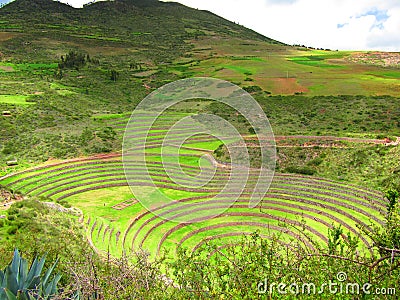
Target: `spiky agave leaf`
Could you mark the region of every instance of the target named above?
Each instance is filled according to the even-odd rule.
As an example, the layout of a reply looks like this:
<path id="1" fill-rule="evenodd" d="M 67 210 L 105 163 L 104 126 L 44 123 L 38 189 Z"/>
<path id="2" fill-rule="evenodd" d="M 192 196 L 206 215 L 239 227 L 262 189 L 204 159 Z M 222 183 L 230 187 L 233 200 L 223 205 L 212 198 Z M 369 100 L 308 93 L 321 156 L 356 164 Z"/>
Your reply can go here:
<path id="1" fill-rule="evenodd" d="M 4 290 L 6 297 L 3 299 L 10 300 L 18 300 L 18 299 L 9 289 L 5 288 L 2 290 Z"/>
<path id="2" fill-rule="evenodd" d="M 50 276 L 54 270 L 54 269 L 58 263 L 59 259 L 60 258 L 57 258 L 54 264 L 46 271 L 45 275 L 42 280 L 43 285 L 46 286 Z"/>
<path id="3" fill-rule="evenodd" d="M 31 267 L 27 276 L 27 279 L 23 287 L 23 289 L 32 289 L 37 287 L 37 286 L 40 282 L 40 275 L 42 271 L 45 261 L 45 256 L 46 258 L 45 254 L 40 260 L 39 262 L 37 258 L 35 258 L 35 259 L 31 266 Z"/>
<path id="4" fill-rule="evenodd" d="M 11 264 L 11 269 L 13 273 L 18 274 L 19 272 L 19 270 L 21 258 L 17 249 L 15 249 L 14 252 L 13 258 Z"/>
<path id="5" fill-rule="evenodd" d="M 3 286 L 3 282 L 5 275 L 4 273 L 1 269 L 0 271 L 0 287 L 5 287 Z"/>
<path id="6" fill-rule="evenodd" d="M 60 279 L 61 279 L 61 275 L 57 274 L 49 283 L 47 286 L 48 287 L 44 286 L 45 290 L 44 292 L 44 296 L 47 297 L 54 295 L 57 293 L 57 285 Z"/>
<path id="7" fill-rule="evenodd" d="M 28 267 L 27 261 L 20 256 L 18 250 L 15 250 L 12 262 L 6 267 L 4 271 L 0 271 L 0 300 L 6 300 L 15 299 L 20 300 L 43 299 L 48 299 L 57 293 L 57 285 L 62 275 L 57 274 L 50 282 L 49 280 L 58 262 L 58 260 L 45 272 L 44 276 L 41 276 L 45 262 L 46 255 L 39 260 L 35 258 L 29 270 Z"/>
<path id="8" fill-rule="evenodd" d="M 7 266 L 5 274 L 6 288 L 15 295 L 16 295 L 19 289 L 18 286 L 17 277 L 17 273 L 15 273 L 14 274 L 12 264 L 11 266 Z"/>
<path id="9" fill-rule="evenodd" d="M 20 263 L 18 275 L 17 279 L 18 283 L 18 290 L 23 289 L 23 285 L 26 280 L 27 275 L 28 271 L 28 265 L 26 260 L 22 258 L 20 259 Z"/>

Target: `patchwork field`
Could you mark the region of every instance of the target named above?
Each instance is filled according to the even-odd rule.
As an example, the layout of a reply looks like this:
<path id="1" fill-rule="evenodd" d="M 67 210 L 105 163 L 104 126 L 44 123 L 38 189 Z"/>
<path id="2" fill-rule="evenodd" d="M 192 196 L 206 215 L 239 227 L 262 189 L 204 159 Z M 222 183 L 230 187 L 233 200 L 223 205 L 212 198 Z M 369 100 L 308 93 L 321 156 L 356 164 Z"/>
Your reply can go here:
<path id="1" fill-rule="evenodd" d="M 266 45 L 261 42 L 253 42 L 245 43 L 241 40 L 231 39 L 227 40 L 215 38 L 204 40 L 200 39 L 192 42 L 197 46 L 190 54 L 194 57 L 189 61 L 179 60 L 179 65 L 174 68 L 177 73 L 186 76 L 207 76 L 224 79 L 245 86 L 251 86 L 255 85 L 273 94 L 288 95 L 298 94 L 317 95 L 390 95 L 397 96 L 399 92 L 399 76 L 400 72 L 397 65 L 388 65 L 384 68 L 376 63 L 377 59 L 374 55 L 367 52 L 361 53 L 363 61 L 357 60 L 355 54 L 347 51 L 318 50 L 303 48 L 287 47 L 279 45 Z M 398 56 L 393 55 L 394 59 L 398 60 Z"/>

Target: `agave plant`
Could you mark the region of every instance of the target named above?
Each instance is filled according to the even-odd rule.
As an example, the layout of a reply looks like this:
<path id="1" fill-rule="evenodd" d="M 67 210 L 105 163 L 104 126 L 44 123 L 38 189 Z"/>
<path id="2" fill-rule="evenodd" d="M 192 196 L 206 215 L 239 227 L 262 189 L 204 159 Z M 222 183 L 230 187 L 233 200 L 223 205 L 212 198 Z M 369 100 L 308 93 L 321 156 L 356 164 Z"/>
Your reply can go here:
<path id="1" fill-rule="evenodd" d="M 36 257 L 28 271 L 28 265 L 26 260 L 21 257 L 17 249 L 14 252 L 14 256 L 12 261 L 2 272 L 0 269 L 0 300 L 21 300 L 44 299 L 50 299 L 57 294 L 57 284 L 61 277 L 60 275 L 54 276 L 52 280 L 49 280 L 58 260 L 45 272 L 44 276 L 41 275 L 45 261 L 45 255 L 40 260 Z"/>

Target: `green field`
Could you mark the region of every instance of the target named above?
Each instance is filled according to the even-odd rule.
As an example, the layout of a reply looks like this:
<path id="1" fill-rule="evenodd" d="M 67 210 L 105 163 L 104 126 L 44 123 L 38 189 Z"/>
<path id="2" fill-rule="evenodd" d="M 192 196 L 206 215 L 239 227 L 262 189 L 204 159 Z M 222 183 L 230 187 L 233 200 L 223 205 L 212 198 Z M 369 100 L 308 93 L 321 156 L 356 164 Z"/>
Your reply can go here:
<path id="1" fill-rule="evenodd" d="M 18 95 L 0 95 L 0 103 L 10 104 L 19 105 L 31 105 L 36 104 L 33 102 L 27 102 L 27 100 L 29 97 L 30 96 Z"/>

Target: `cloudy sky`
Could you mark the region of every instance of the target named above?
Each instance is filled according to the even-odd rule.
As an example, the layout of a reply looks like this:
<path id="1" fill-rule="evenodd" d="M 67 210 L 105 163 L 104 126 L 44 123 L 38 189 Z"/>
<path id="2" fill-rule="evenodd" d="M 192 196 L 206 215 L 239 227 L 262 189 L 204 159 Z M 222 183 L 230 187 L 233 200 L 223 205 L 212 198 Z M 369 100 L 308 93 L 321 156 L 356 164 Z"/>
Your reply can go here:
<path id="1" fill-rule="evenodd" d="M 309 46 L 345 50 L 370 50 L 400 51 L 400 0 L 394 0 L 173 0 L 192 7 L 209 10 L 232 21 L 238 22 L 267 36 L 289 44 L 303 44 Z M 81 0 L 61 0 L 73 6 L 78 7 L 89 1 Z M 0 2 L 9 2 L 6 0 L 0 0 Z"/>

